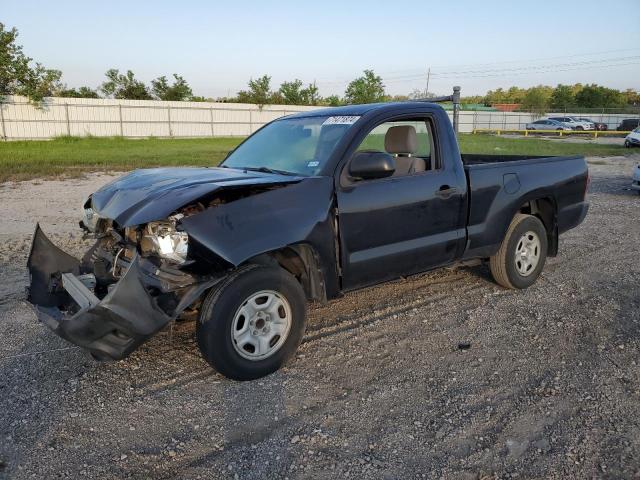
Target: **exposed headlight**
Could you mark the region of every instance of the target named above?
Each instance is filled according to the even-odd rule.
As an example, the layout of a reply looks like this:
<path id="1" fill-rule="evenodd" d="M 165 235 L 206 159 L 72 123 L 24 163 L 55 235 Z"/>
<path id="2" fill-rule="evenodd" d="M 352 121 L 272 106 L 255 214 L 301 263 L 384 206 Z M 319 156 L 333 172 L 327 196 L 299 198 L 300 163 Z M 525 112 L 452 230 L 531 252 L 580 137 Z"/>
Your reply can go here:
<path id="1" fill-rule="evenodd" d="M 84 214 L 82 222 L 85 227 L 91 232 L 96 232 L 97 228 L 98 228 L 98 224 L 101 218 L 91 207 L 84 207 Z"/>
<path id="2" fill-rule="evenodd" d="M 163 258 L 179 263 L 183 263 L 187 260 L 188 246 L 188 235 L 177 230 L 174 222 L 168 221 L 164 222 L 149 222 L 144 229 L 141 241 L 141 248 L 143 252 L 152 252 Z"/>

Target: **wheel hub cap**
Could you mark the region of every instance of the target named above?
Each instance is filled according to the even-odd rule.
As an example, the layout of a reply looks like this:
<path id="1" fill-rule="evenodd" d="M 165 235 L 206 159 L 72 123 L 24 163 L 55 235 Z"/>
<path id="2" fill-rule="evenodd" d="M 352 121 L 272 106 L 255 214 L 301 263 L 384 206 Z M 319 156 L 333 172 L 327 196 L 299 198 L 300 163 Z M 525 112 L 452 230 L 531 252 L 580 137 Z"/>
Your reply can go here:
<path id="1" fill-rule="evenodd" d="M 231 338 L 234 348 L 239 355 L 249 360 L 263 360 L 269 357 L 279 350 L 285 342 L 290 330 L 292 319 L 291 307 L 285 297 L 276 291 L 264 290 L 251 295 L 243 302 L 234 315 L 231 332 Z"/>
<path id="2" fill-rule="evenodd" d="M 534 272 L 540 260 L 540 255 L 541 243 L 537 234 L 532 231 L 526 231 L 518 241 L 515 254 L 515 267 L 519 274 L 523 276 L 528 276 Z"/>

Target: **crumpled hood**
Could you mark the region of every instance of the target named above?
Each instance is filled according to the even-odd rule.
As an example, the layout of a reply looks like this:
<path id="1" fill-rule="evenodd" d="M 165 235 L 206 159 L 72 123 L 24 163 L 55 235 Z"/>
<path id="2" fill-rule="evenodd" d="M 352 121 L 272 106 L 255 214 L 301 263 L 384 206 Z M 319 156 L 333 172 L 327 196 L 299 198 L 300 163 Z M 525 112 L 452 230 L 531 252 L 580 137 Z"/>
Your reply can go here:
<path id="1" fill-rule="evenodd" d="M 292 183 L 299 182 L 304 177 L 298 177 L 225 168 L 160 168 L 136 170 L 113 181 L 101 188 L 92 195 L 92 209 L 103 217 L 115 220 L 122 227 L 131 226 L 164 219 L 176 210 L 200 198 L 222 188 L 256 185 Z"/>

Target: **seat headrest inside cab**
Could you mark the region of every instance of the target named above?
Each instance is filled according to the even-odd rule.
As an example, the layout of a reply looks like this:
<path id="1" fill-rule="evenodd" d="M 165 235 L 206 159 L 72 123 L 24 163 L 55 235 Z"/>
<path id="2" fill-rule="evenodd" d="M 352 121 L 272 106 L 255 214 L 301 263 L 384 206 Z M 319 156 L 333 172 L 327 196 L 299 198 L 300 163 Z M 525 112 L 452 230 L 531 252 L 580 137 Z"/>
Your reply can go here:
<path id="1" fill-rule="evenodd" d="M 399 126 L 394 126 L 389 128 L 385 136 L 385 150 L 391 154 L 414 154 L 417 150 L 417 137 L 415 128 L 410 125 L 401 125 Z"/>

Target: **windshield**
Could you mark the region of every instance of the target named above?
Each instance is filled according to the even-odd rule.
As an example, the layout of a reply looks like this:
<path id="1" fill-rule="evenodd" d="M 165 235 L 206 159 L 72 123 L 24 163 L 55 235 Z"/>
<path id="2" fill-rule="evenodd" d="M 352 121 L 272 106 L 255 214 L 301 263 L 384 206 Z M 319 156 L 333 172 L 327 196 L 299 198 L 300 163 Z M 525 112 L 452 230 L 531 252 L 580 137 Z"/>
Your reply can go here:
<path id="1" fill-rule="evenodd" d="M 299 118 L 286 118 L 272 122 L 257 132 L 234 150 L 223 163 L 222 166 L 232 168 L 249 169 L 306 175 L 315 175 L 319 173 L 328 160 L 336 145 L 346 132 L 360 117 L 356 116 L 314 116 Z"/>

